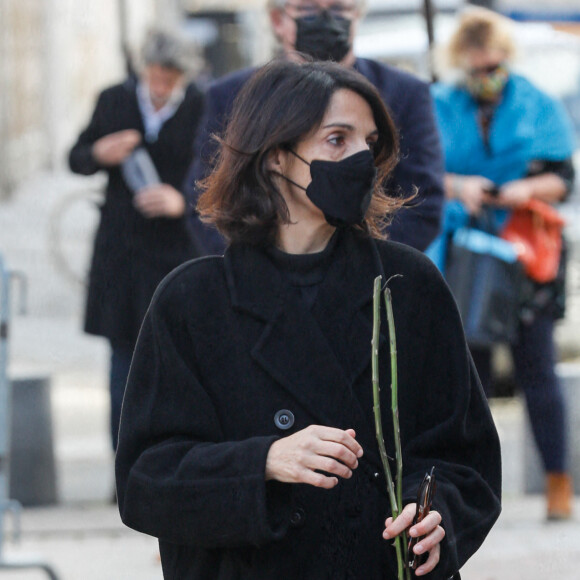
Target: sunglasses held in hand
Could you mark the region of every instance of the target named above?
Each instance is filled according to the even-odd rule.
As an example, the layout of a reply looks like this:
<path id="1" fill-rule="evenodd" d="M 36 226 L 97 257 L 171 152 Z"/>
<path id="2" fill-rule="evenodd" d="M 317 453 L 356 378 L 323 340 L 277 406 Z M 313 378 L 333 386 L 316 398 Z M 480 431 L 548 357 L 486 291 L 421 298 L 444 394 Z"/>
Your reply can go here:
<path id="1" fill-rule="evenodd" d="M 432 467 L 431 471 L 425 475 L 418 492 L 416 513 L 413 520 L 412 525 L 416 525 L 424 519 L 430 511 L 434 494 L 436 489 L 436 484 L 434 472 L 435 467 Z M 424 563 L 427 557 L 427 554 L 418 555 L 414 554 L 413 549 L 415 546 L 424 536 L 409 539 L 408 552 L 409 556 L 408 567 L 414 570 Z"/>

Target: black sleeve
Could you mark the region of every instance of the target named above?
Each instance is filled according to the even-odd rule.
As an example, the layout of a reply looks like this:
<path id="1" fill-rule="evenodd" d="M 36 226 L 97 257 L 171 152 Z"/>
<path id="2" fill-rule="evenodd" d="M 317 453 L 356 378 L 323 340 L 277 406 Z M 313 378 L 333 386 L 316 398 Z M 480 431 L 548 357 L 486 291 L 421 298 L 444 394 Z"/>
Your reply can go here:
<path id="1" fill-rule="evenodd" d="M 407 196 L 417 191 L 417 197 L 397 214 L 388 230 L 390 239 L 407 244 L 423 252 L 439 233 L 444 196 L 443 178 L 444 174 L 443 154 L 434 114 L 434 108 L 428 85 L 424 83 L 417 83 L 404 96 L 405 107 L 400 110 L 397 121 L 400 131 L 400 161 L 394 170 L 390 181 L 396 189 L 393 193 Z"/>
<path id="2" fill-rule="evenodd" d="M 126 525 L 170 543 L 213 548 L 258 545 L 281 538 L 287 531 L 290 508 L 290 485 L 265 481 L 266 456 L 276 436 L 265 436 L 236 441 L 226 441 L 210 394 L 201 383 L 196 370 L 194 342 L 203 338 L 191 336 L 182 310 L 183 301 L 172 297 L 166 281 L 158 290 L 143 324 L 135 351 L 124 399 L 116 462 L 117 492 L 121 517 Z"/>
<path id="3" fill-rule="evenodd" d="M 221 119 L 223 115 L 216 104 L 218 100 L 210 91 L 205 98 L 204 112 L 193 146 L 193 161 L 187 173 L 183 188 L 190 211 L 189 218 L 189 226 L 193 237 L 202 255 L 223 254 L 227 243 L 214 226 L 205 224 L 200 220 L 199 215 L 195 209 L 201 192 L 198 183 L 208 176 L 214 165 L 216 155 L 218 151 L 218 144 L 214 137 L 223 131 L 223 123 Z"/>
<path id="4" fill-rule="evenodd" d="M 568 158 L 569 159 L 555 161 L 553 160 L 536 160 L 531 163 L 529 169 L 527 176 L 530 177 L 548 173 L 553 173 L 560 177 L 564 181 L 566 188 L 566 193 L 564 199 L 572 192 L 574 186 L 575 176 L 575 171 L 572 159 Z"/>
<path id="5" fill-rule="evenodd" d="M 206 91 L 205 95 L 204 114 L 199 127 L 194 144 L 193 161 L 187 173 L 183 189 L 186 195 L 188 203 L 193 210 L 189 222 L 191 232 L 198 246 L 204 255 L 223 254 L 226 246 L 226 241 L 215 226 L 203 223 L 195 209 L 201 190 L 198 186 L 199 182 L 209 175 L 215 165 L 219 146 L 215 136 L 222 136 L 224 132 L 236 97 L 244 84 L 253 73 L 255 69 L 244 69 L 221 79 L 211 84 Z"/>
<path id="6" fill-rule="evenodd" d="M 106 97 L 105 93 L 101 93 L 99 97 L 91 119 L 88 126 L 81 133 L 69 154 L 69 168 L 75 173 L 86 175 L 92 175 L 102 168 L 98 163 L 93 156 L 92 151 L 93 144 L 100 138 L 104 136 L 105 112 L 107 110 Z"/>

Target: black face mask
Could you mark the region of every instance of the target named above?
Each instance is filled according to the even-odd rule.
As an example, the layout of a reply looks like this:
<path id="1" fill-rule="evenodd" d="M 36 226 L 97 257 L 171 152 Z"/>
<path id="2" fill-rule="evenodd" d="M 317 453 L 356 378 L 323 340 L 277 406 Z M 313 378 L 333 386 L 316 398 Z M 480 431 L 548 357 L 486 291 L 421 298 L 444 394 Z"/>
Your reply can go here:
<path id="1" fill-rule="evenodd" d="M 308 55 L 316 60 L 341 62 L 347 54 L 351 48 L 350 37 L 351 20 L 333 17 L 328 11 L 323 11 L 315 17 L 299 18 L 295 19 L 297 27 L 295 49 Z"/>
<path id="2" fill-rule="evenodd" d="M 322 160 L 314 160 L 309 163 L 293 151 L 289 151 L 310 167 L 312 182 L 305 188 L 283 176 L 286 179 L 304 191 L 313 204 L 323 212 L 326 220 L 331 225 L 337 227 L 361 224 L 369 207 L 373 192 L 377 174 L 373 155 L 369 150 L 364 150 L 337 162 Z"/>

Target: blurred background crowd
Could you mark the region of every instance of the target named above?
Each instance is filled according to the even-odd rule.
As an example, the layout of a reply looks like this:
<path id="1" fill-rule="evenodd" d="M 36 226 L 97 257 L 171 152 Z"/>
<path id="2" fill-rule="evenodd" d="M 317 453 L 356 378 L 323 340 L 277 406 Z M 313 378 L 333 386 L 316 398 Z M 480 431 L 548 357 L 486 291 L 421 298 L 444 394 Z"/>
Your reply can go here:
<path id="1" fill-rule="evenodd" d="M 125 78 L 128 69 L 136 66 L 139 50 L 152 24 L 178 31 L 191 42 L 193 71 L 200 86 L 231 71 L 265 62 L 275 53 L 276 45 L 262 0 L 247 1 L 145 0 L 109 0 L 86 6 L 61 0 L 1 3 L 0 85 L 0 200 L 5 210 L 30 188 L 44 193 L 35 195 L 37 204 L 49 204 L 42 209 L 46 236 L 43 242 L 44 264 L 35 264 L 35 268 L 52 270 L 50 285 L 34 282 L 34 273 L 30 271 L 29 306 L 31 315 L 75 316 L 82 308 L 84 297 L 76 285 L 86 274 L 88 257 L 97 216 L 88 200 L 98 198 L 103 176 L 98 174 L 92 181 L 71 176 L 67 167 L 67 153 L 89 117 L 100 90 Z M 513 65 L 546 92 L 562 99 L 577 129 L 580 133 L 580 65 L 578 9 L 573 1 L 560 0 L 556 2 L 502 0 L 482 3 L 518 20 L 517 39 L 520 49 Z M 355 55 L 396 64 L 429 80 L 432 76 L 429 30 L 435 43 L 444 41 L 450 34 L 456 11 L 466 4 L 460 0 L 398 2 L 394 0 L 368 0 L 365 18 L 361 21 L 355 41 Z M 11 247 L 13 268 L 28 269 L 23 261 L 36 259 L 23 252 L 23 241 Z M 56 179 L 66 179 L 57 186 L 68 195 L 47 195 L 47 187 Z M 426 25 L 424 4 L 432 6 L 432 30 Z M 3 231 L 3 248 L 6 253 L 12 233 Z M 573 347 L 566 336 L 566 349 Z M 81 220 L 84 228 L 74 231 Z M 575 195 L 568 200 L 574 206 Z M 74 244 L 66 243 L 73 236 Z"/>

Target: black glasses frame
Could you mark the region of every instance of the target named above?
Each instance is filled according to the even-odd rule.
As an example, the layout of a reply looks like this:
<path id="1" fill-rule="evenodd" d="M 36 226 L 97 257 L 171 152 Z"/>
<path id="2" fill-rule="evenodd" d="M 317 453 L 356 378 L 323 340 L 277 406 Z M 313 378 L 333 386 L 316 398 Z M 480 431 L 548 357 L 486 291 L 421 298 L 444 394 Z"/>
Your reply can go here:
<path id="1" fill-rule="evenodd" d="M 470 69 L 469 74 L 473 76 L 484 75 L 489 75 L 494 73 L 503 66 L 502 62 L 495 64 L 482 67 L 474 68 Z"/>
<path id="2" fill-rule="evenodd" d="M 345 20 L 350 20 L 354 15 L 358 5 L 354 3 L 346 5 L 339 2 L 336 3 L 327 8 L 322 8 L 313 3 L 311 6 L 303 6 L 290 2 L 286 2 L 283 8 L 290 7 L 299 13 L 303 13 L 302 18 L 315 18 L 321 14 L 326 13 L 330 14 L 332 17 Z"/>

